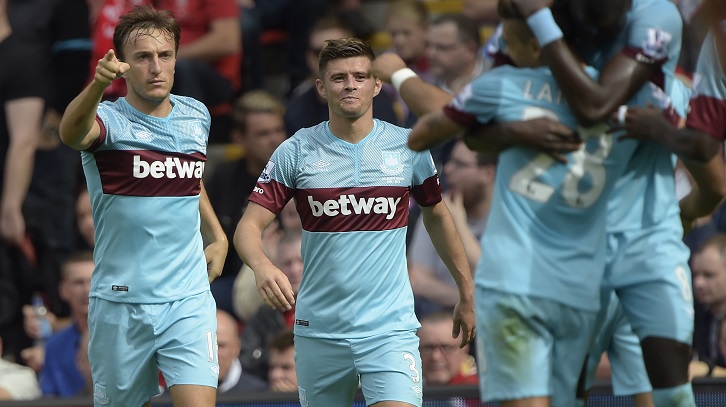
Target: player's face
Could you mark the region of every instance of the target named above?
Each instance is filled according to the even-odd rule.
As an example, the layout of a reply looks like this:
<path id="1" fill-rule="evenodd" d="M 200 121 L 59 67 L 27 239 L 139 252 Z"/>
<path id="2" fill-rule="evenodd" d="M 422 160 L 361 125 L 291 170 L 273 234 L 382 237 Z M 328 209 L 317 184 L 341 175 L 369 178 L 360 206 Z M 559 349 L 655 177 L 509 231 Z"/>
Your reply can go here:
<path id="1" fill-rule="evenodd" d="M 263 164 L 267 162 L 274 151 L 286 138 L 286 133 L 283 118 L 280 114 L 269 112 L 252 112 L 247 114 L 245 122 L 246 130 L 242 136 L 243 144 L 245 148 L 247 158 L 257 163 Z"/>
<path id="2" fill-rule="evenodd" d="M 128 90 L 127 98 L 137 101 L 154 104 L 158 104 L 168 98 L 174 81 L 174 71 L 176 60 L 175 46 L 173 38 L 170 34 L 157 30 L 149 31 L 133 31 L 129 36 L 129 40 L 124 47 L 124 60 L 130 65 L 130 69 L 124 76 L 127 82 Z"/>
<path id="3" fill-rule="evenodd" d="M 518 67 L 533 67 L 540 66 L 541 62 L 539 56 L 539 50 L 524 21 L 513 19 L 504 19 L 502 22 L 502 38 L 506 45 L 505 52 Z"/>
<path id="4" fill-rule="evenodd" d="M 709 307 L 718 306 L 726 303 L 726 264 L 715 247 L 710 246 L 699 252 L 694 255 L 692 261 L 693 288 L 696 298 L 705 305 Z"/>
<path id="5" fill-rule="evenodd" d="M 435 322 L 425 322 L 418 332 L 420 339 L 419 349 L 421 354 L 423 375 L 427 384 L 448 385 L 452 378 L 456 376 L 460 369 L 467 355 L 467 349 L 459 349 L 459 341 L 451 336 L 452 325 L 451 321 L 444 320 Z"/>
<path id="6" fill-rule="evenodd" d="M 382 85 L 381 81 L 370 74 L 371 61 L 367 57 L 361 56 L 336 59 L 329 61 L 321 79 L 316 80 L 317 90 L 321 96 L 327 100 L 331 113 L 340 117 L 356 119 L 370 112 L 373 98 L 379 93 Z"/>
<path id="7" fill-rule="evenodd" d="M 420 24 L 413 19 L 400 16 L 390 16 L 388 19 L 386 29 L 390 36 L 392 41 L 392 47 L 395 53 L 408 63 L 412 63 L 416 61 L 425 54 L 427 45 L 427 27 Z"/>

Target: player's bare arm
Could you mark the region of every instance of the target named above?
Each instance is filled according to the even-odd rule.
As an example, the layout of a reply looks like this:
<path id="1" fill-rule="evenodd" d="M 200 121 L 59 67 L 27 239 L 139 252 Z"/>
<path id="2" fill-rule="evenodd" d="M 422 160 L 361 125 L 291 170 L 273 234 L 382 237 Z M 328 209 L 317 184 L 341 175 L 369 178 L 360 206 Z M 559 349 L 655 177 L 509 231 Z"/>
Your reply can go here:
<path id="1" fill-rule="evenodd" d="M 289 310 L 295 302 L 294 294 L 289 280 L 285 274 L 273 264 L 263 249 L 262 236 L 263 232 L 275 218 L 275 214 L 259 204 L 250 202 L 238 224 L 234 236 L 234 245 L 240 257 L 254 272 L 258 291 L 265 304 L 274 309 L 281 310 Z"/>
<path id="2" fill-rule="evenodd" d="M 463 347 L 472 340 L 475 335 L 475 321 L 473 295 L 473 279 L 464 248 L 450 213 L 445 203 L 442 201 L 432 206 L 421 208 L 424 224 L 434 246 L 442 260 L 449 270 L 457 285 L 459 292 L 459 301 L 454 309 L 454 325 L 452 333 L 453 338 L 461 338 L 460 347 Z"/>
<path id="3" fill-rule="evenodd" d="M 200 202 L 200 209 L 201 231 L 204 242 L 208 242 L 204 250 L 205 256 L 207 263 L 207 270 L 210 284 L 216 278 L 220 276 L 222 272 L 228 249 L 228 243 L 226 235 L 221 226 L 210 202 L 203 183 L 201 183 Z"/>
<path id="4" fill-rule="evenodd" d="M 631 138 L 641 140 L 650 140 L 657 141 L 684 160 L 697 163 L 708 163 L 720 149 L 721 142 L 716 138 L 702 132 L 687 128 L 678 128 L 668 121 L 660 108 L 649 107 L 647 108 L 628 108 L 624 117 L 624 123 L 613 126 L 611 131 L 624 130 L 626 134 L 622 138 Z M 613 121 L 617 123 L 618 119 L 616 113 L 613 117 Z"/>
<path id="5" fill-rule="evenodd" d="M 98 61 L 93 81 L 69 104 L 61 120 L 59 128 L 61 140 L 66 144 L 78 150 L 84 150 L 91 146 L 100 134 L 100 128 L 96 121 L 96 113 L 104 92 L 114 79 L 119 78 L 131 68 L 128 64 L 118 60 L 113 50 L 109 50 L 105 56 Z"/>
<path id="6" fill-rule="evenodd" d="M 539 118 L 530 120 L 518 122 L 492 123 L 464 131 L 464 141 L 469 148 L 476 151 L 497 152 L 514 145 L 525 147 L 546 153 L 556 160 L 565 163 L 567 162 L 566 153 L 578 150 L 581 146 L 582 140 L 578 133 L 572 129 L 557 121 L 549 118 Z"/>
<path id="7" fill-rule="evenodd" d="M 398 91 L 409 109 L 419 117 L 439 109 L 444 106 L 452 99 L 452 95 L 433 85 L 426 82 L 412 72 L 413 76 L 409 76 L 399 84 Z M 405 62 L 397 55 L 393 53 L 387 53 L 378 57 L 372 62 L 371 69 L 372 74 L 387 83 L 393 83 L 393 78 L 396 73 L 407 68 Z"/>
<path id="8" fill-rule="evenodd" d="M 541 48 L 543 57 L 546 63 L 550 68 L 573 112 L 581 123 L 586 127 L 608 119 L 611 113 L 623 104 L 651 78 L 660 70 L 660 66 L 654 63 L 642 62 L 620 53 L 609 61 L 602 70 L 598 81 L 594 81 L 584 70 L 581 61 L 572 51 L 562 37 L 546 44 Z M 504 0 L 513 4 L 525 18 L 551 5 L 552 0 Z"/>
<path id="9" fill-rule="evenodd" d="M 464 128 L 447 117 L 442 109 L 438 109 L 421 117 L 417 122 L 409 135 L 408 144 L 409 148 L 415 151 L 423 151 L 433 147 L 459 134 Z"/>
<path id="10" fill-rule="evenodd" d="M 680 201 L 680 212 L 681 218 L 684 228 L 684 233 L 688 233 L 697 219 L 710 214 L 716 209 L 726 195 L 726 176 L 724 172 L 725 166 L 723 152 L 723 145 L 719 143 L 714 156 L 707 163 L 700 163 L 685 161 L 683 163 L 696 182 L 689 194 Z"/>

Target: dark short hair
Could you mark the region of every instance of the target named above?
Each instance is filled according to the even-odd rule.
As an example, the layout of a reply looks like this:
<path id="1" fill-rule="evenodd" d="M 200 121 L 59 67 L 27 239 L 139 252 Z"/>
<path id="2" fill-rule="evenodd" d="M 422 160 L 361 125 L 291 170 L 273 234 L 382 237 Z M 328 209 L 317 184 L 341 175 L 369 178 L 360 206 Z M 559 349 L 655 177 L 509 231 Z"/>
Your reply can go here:
<path id="1" fill-rule="evenodd" d="M 171 12 L 167 10 L 157 10 L 152 7 L 146 6 L 136 6 L 132 11 L 120 17 L 119 21 L 115 28 L 113 36 L 113 44 L 119 59 L 124 60 L 123 50 L 123 46 L 131 40 L 130 37 L 133 31 L 138 30 L 135 39 L 142 34 L 147 34 L 154 30 L 158 30 L 173 39 L 175 46 L 175 53 L 178 51 L 180 39 L 181 31 L 180 25 Z"/>
<path id="2" fill-rule="evenodd" d="M 61 279 L 64 280 L 66 279 L 67 270 L 70 265 L 75 263 L 94 262 L 93 252 L 89 250 L 82 250 L 74 253 L 67 257 L 63 262 L 61 268 Z"/>
<path id="3" fill-rule="evenodd" d="M 268 344 L 268 349 L 271 350 L 283 351 L 294 346 L 294 334 L 292 329 L 283 329 L 279 334 L 272 338 Z"/>
<path id="4" fill-rule="evenodd" d="M 437 17 L 431 23 L 432 26 L 441 25 L 447 23 L 453 23 L 457 28 L 457 38 L 463 43 L 467 43 L 472 42 L 476 44 L 477 50 L 481 45 L 481 38 L 478 24 L 473 19 L 462 14 L 458 14 L 444 14 Z"/>
<path id="5" fill-rule="evenodd" d="M 367 58 L 371 61 L 375 60 L 375 53 L 369 44 L 362 40 L 354 37 L 327 40 L 326 44 L 320 52 L 319 63 L 320 76 L 324 75 L 325 69 L 330 61 L 337 59 L 349 58 L 362 56 Z"/>

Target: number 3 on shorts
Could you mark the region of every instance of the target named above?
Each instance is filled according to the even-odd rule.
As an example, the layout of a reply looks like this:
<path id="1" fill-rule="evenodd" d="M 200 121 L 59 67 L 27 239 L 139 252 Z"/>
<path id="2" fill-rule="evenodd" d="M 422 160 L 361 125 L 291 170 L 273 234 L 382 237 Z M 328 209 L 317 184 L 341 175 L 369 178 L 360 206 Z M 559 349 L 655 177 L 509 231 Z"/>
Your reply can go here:
<path id="1" fill-rule="evenodd" d="M 409 353 L 405 353 L 402 355 L 404 360 L 408 363 L 409 367 L 409 369 L 413 372 L 412 375 L 412 380 L 415 384 L 420 382 L 420 375 L 418 369 L 416 365 L 416 360 L 414 356 Z"/>

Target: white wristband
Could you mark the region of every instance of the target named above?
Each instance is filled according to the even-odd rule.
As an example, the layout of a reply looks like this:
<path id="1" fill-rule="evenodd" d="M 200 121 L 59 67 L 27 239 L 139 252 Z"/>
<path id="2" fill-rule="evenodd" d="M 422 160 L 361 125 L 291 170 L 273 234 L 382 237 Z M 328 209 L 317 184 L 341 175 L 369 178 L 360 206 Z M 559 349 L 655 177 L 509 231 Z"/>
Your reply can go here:
<path id="1" fill-rule="evenodd" d="M 624 125 L 626 121 L 626 119 L 628 107 L 627 105 L 620 105 L 617 112 L 617 116 L 618 124 L 620 125 Z"/>
<path id="2" fill-rule="evenodd" d="M 403 82 L 408 79 L 412 77 L 416 77 L 418 76 L 412 69 L 408 68 L 403 68 L 394 72 L 391 76 L 391 82 L 394 87 L 396 91 L 400 93 L 400 88 Z"/>

